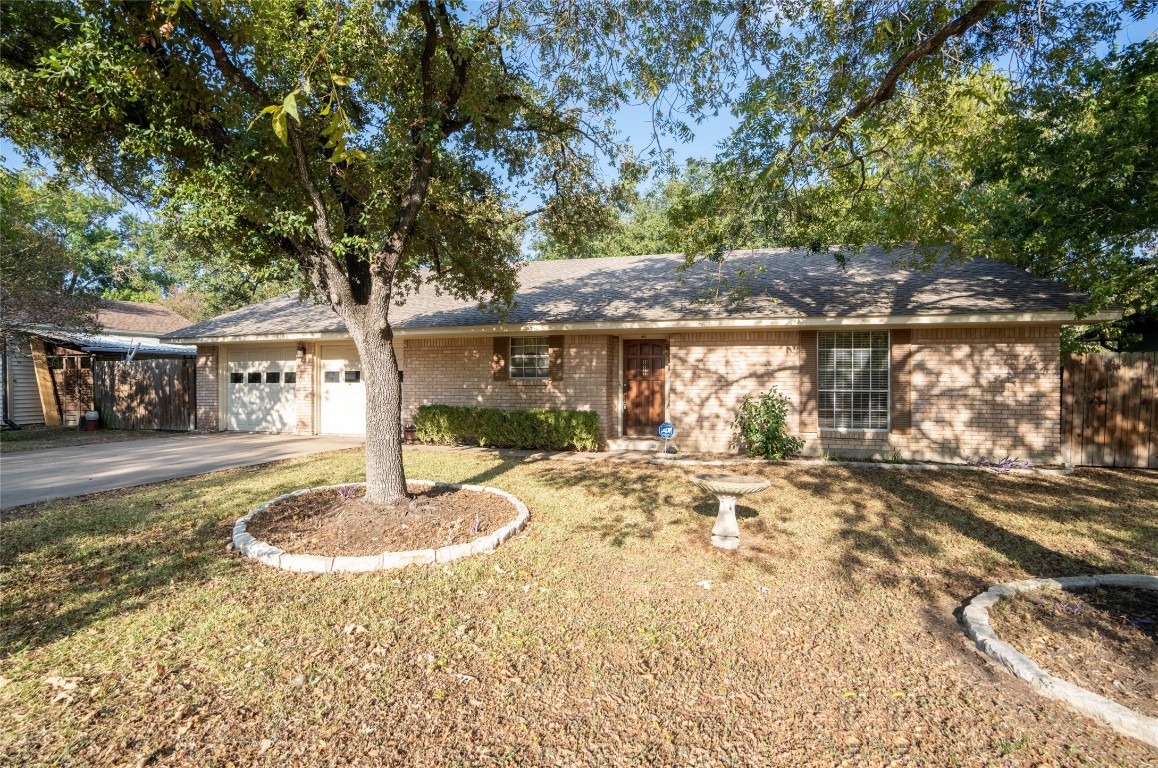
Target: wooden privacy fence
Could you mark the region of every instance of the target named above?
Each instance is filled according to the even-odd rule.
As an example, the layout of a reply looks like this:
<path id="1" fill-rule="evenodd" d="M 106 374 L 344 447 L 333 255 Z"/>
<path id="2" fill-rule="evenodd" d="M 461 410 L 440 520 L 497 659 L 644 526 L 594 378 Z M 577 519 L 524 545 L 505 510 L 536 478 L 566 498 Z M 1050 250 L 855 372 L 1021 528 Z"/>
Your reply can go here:
<path id="1" fill-rule="evenodd" d="M 1158 468 L 1158 352 L 1071 355 L 1063 367 L 1062 405 L 1062 436 L 1065 461 L 1074 465 Z"/>
<path id="2" fill-rule="evenodd" d="M 194 360 L 174 359 L 153 359 L 128 361 L 96 361 L 93 366 L 93 391 L 95 406 L 105 427 L 115 429 L 168 430 L 185 431 L 194 429 L 196 367 Z"/>

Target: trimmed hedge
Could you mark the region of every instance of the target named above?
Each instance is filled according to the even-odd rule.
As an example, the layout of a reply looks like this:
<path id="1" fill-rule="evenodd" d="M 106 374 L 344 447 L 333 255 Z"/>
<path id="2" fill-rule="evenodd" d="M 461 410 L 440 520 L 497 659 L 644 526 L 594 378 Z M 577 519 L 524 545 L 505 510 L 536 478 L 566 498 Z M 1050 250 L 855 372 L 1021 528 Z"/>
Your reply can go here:
<path id="1" fill-rule="evenodd" d="M 489 408 L 440 405 L 425 405 L 419 407 L 414 419 L 417 435 L 422 442 L 440 444 L 475 444 L 486 447 L 518 448 L 523 449 L 596 451 L 600 445 L 599 421 L 598 414 L 588 411 L 546 409 L 508 410 Z"/>

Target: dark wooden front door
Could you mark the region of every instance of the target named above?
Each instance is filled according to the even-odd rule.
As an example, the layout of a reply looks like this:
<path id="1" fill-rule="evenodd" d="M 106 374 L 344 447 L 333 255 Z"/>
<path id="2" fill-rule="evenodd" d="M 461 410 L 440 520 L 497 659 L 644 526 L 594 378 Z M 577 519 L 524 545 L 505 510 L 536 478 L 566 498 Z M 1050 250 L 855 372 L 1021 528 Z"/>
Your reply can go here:
<path id="1" fill-rule="evenodd" d="M 666 363 L 667 342 L 648 340 L 625 340 L 624 345 L 624 433 L 630 436 L 655 436 L 657 428 L 664 421 L 665 405 Z"/>

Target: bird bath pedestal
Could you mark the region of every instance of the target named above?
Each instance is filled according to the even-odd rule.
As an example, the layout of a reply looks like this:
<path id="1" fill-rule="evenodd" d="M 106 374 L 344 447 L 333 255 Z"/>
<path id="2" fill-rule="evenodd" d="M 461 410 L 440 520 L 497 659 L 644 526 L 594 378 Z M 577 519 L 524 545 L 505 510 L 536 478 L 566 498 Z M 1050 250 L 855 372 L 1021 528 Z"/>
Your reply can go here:
<path id="1" fill-rule="evenodd" d="M 737 549 L 739 545 L 739 531 L 735 511 L 736 500 L 741 496 L 762 491 L 768 488 L 771 483 L 763 478 L 728 474 L 693 474 L 688 477 L 691 482 L 701 488 L 716 495 L 719 501 L 719 508 L 711 539 L 713 546 L 725 549 Z"/>

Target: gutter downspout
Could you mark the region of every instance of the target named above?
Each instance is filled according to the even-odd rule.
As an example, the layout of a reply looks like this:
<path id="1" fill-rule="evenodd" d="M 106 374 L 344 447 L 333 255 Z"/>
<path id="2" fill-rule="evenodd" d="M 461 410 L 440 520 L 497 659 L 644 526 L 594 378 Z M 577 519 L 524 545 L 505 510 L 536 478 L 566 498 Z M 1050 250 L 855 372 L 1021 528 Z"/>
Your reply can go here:
<path id="1" fill-rule="evenodd" d="M 7 426 L 12 424 L 10 416 L 11 412 L 11 401 L 9 376 L 8 341 L 6 334 L 0 332 L 0 381 L 2 381 L 2 386 L 3 408 L 0 417 Z"/>

